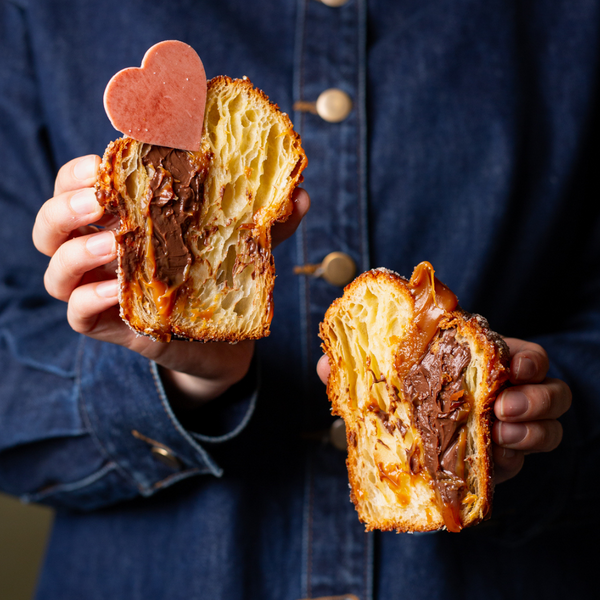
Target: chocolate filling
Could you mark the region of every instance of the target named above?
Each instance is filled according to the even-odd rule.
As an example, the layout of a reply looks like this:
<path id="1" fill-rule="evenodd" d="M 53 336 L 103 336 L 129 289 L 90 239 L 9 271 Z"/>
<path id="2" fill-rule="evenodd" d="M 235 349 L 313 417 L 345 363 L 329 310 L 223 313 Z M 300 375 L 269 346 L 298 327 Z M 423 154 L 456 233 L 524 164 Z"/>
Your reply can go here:
<path id="1" fill-rule="evenodd" d="M 185 279 L 187 268 L 192 264 L 192 256 L 185 242 L 185 235 L 194 217 L 198 214 L 203 194 L 202 168 L 194 163 L 188 152 L 160 146 L 152 146 L 143 159 L 143 163 L 153 174 L 150 183 L 150 192 L 149 215 L 152 222 L 152 243 L 154 251 L 155 270 L 154 277 L 169 287 L 181 285 Z"/>
<path id="2" fill-rule="evenodd" d="M 471 355 L 469 347 L 456 341 L 456 330 L 444 330 L 439 337 L 431 344 L 420 362 L 413 366 L 407 375 L 404 384 L 405 395 L 412 403 L 415 409 L 415 424 L 422 437 L 425 467 L 434 480 L 436 491 L 444 506 L 451 510 L 455 517 L 459 516 L 460 503 L 465 486 L 464 473 L 464 461 L 461 450 L 461 432 L 468 418 L 470 407 L 464 386 L 464 372 L 470 361 Z"/>

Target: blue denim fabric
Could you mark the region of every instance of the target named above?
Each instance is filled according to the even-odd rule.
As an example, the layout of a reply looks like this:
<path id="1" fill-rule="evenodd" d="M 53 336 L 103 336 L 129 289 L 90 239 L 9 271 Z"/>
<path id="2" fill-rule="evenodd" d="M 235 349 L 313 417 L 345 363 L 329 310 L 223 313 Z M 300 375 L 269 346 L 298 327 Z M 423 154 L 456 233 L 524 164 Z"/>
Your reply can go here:
<path id="1" fill-rule="evenodd" d="M 600 3 L 596 0 L 454 0 L 351 0 L 337 9 L 312 0 L 102 2 L 2 0 L 0 24 L 0 488 L 28 500 L 49 503 L 59 509 L 37 598 L 285 600 L 351 594 L 362 600 L 591 597 L 595 588 L 594 555 L 585 549 L 598 539 L 597 476 L 600 406 L 596 391 L 600 368 L 600 211 L 597 166 Z M 148 46 L 165 39 L 180 39 L 192 45 L 203 59 L 208 75 L 247 76 L 292 116 L 310 161 L 304 182 L 313 204 L 295 237 L 275 250 L 277 277 L 272 335 L 258 344 L 258 361 L 242 390 L 259 390 L 220 399 L 191 423 L 180 421 L 171 409 L 155 365 L 119 347 L 81 338 L 67 326 L 65 305 L 49 298 L 42 287 L 47 258 L 36 252 L 30 240 L 34 216 L 51 193 L 57 167 L 78 155 L 101 152 L 117 135 L 103 112 L 102 95 L 107 81 L 118 69 L 139 64 Z M 423 535 L 365 534 L 349 499 L 343 452 L 314 439 L 332 423 L 325 391 L 314 371 L 319 355 L 318 324 L 330 303 L 343 291 L 322 280 L 294 275 L 293 266 L 318 263 L 331 251 L 348 252 L 361 270 L 382 265 L 408 276 L 419 261 L 429 259 L 466 309 L 483 313 L 500 333 L 536 340 L 551 354 L 551 375 L 567 379 L 575 394 L 574 408 L 564 417 L 565 439 L 557 452 L 529 457 L 522 474 L 497 488 L 493 519 L 468 532 Z M 330 86 L 345 90 L 354 102 L 350 116 L 337 125 L 292 108 L 297 100 L 311 102 Z M 168 467 L 150 452 L 155 442 L 171 450 L 180 466 Z"/>

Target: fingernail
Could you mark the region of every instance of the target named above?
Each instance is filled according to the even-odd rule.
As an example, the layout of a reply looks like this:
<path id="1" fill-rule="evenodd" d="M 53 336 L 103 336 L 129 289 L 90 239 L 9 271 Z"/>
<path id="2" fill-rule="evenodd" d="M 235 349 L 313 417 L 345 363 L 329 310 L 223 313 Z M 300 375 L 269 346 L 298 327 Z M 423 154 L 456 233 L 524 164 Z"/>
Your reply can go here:
<path id="1" fill-rule="evenodd" d="M 524 393 L 516 391 L 504 391 L 500 400 L 500 415 L 503 417 L 514 417 L 522 415 L 528 410 L 529 404 L 528 398 Z"/>
<path id="2" fill-rule="evenodd" d="M 113 253 L 115 250 L 115 239 L 113 233 L 108 231 L 91 236 L 86 242 L 86 248 L 93 256 L 101 256 Z"/>
<path id="3" fill-rule="evenodd" d="M 534 362 L 530 358 L 526 357 L 521 357 L 518 362 L 516 367 L 515 378 L 522 381 L 527 381 L 534 376 L 536 371 Z"/>
<path id="4" fill-rule="evenodd" d="M 106 298 L 111 298 L 117 296 L 119 288 L 118 280 L 110 280 L 99 283 L 96 287 L 96 294 L 101 297 Z"/>
<path id="5" fill-rule="evenodd" d="M 96 157 L 92 155 L 81 158 L 75 165 L 73 171 L 75 178 L 81 181 L 88 180 L 96 176 Z"/>
<path id="6" fill-rule="evenodd" d="M 516 444 L 522 441 L 527 436 L 527 427 L 522 424 L 508 423 L 500 422 L 499 433 L 498 431 L 500 445 L 507 445 Z"/>
<path id="7" fill-rule="evenodd" d="M 90 188 L 88 188 L 78 192 L 72 196 L 70 203 L 71 209 L 76 213 L 80 215 L 90 214 L 96 212 L 99 207 L 94 190 Z"/>

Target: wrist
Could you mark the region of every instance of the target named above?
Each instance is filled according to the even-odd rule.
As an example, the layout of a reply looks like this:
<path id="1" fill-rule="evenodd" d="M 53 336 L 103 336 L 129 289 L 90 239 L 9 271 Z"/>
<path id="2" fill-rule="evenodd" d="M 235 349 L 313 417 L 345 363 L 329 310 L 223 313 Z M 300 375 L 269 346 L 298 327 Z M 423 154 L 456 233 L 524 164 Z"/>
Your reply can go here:
<path id="1" fill-rule="evenodd" d="M 221 380 L 212 380 L 187 374 L 162 367 L 158 367 L 169 399 L 170 403 L 175 410 L 192 410 L 213 399 L 224 393 L 231 385 Z"/>

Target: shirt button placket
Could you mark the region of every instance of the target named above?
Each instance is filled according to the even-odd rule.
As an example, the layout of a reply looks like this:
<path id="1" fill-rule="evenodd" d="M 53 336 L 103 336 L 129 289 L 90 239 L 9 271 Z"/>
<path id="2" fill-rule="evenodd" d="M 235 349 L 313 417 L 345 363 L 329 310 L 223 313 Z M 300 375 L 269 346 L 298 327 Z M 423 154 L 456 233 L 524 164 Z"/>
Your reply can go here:
<path id="1" fill-rule="evenodd" d="M 296 272 L 302 277 L 301 300 L 305 324 L 305 358 L 306 378 L 309 382 L 305 402 L 307 406 L 306 428 L 314 431 L 328 428 L 332 422 L 324 387 L 315 374 L 315 365 L 321 355 L 318 325 L 332 301 L 340 295 L 351 271 L 368 269 L 368 252 L 364 164 L 366 135 L 364 114 L 365 70 L 366 0 L 298 0 L 299 21 L 296 62 L 295 124 L 300 132 L 310 165 L 306 172 L 304 185 L 311 194 L 311 209 L 305 218 L 296 237 L 298 248 Z M 344 597 L 368 600 L 372 597 L 372 534 L 366 534 L 349 499 L 348 482 L 343 452 L 329 444 L 314 444 L 309 451 L 305 496 L 303 597 Z"/>

